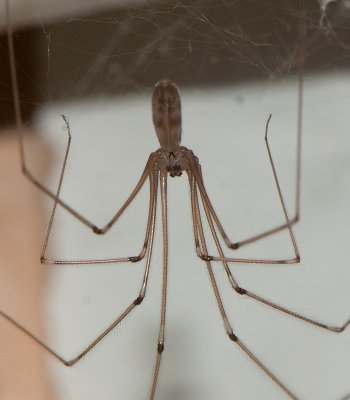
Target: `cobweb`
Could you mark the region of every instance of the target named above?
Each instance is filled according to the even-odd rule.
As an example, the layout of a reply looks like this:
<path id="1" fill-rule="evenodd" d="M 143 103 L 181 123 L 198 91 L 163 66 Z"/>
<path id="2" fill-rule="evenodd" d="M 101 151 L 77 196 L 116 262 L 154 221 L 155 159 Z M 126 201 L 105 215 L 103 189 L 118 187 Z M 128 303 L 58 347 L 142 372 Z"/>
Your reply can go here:
<path id="1" fill-rule="evenodd" d="M 301 44 L 306 49 L 305 70 L 306 97 L 305 104 L 304 202 L 302 215 L 309 227 L 295 231 L 306 263 L 293 269 L 234 266 L 245 286 L 296 311 L 337 324 L 348 318 L 348 281 L 346 245 L 346 204 L 349 197 L 346 174 L 349 170 L 348 139 L 336 133 L 349 127 L 346 110 L 349 99 L 347 77 L 350 62 L 349 1 L 235 0 L 187 1 L 123 1 L 110 8 L 94 8 L 69 14 L 67 10 L 57 18 L 32 0 L 33 16 L 22 23 L 24 33 L 18 27 L 15 36 L 21 100 L 25 123 L 35 122 L 45 138 L 53 133 L 58 172 L 63 149 L 60 114 L 65 113 L 70 119 L 74 142 L 62 195 L 72 206 L 102 225 L 130 192 L 137 180 L 149 153 L 158 147 L 152 129 L 149 99 L 153 85 L 161 78 L 170 78 L 180 87 L 183 101 L 185 145 L 192 148 L 200 158 L 209 192 L 225 225 L 239 239 L 283 222 L 262 140 L 267 115 L 273 113 L 271 132 L 278 169 L 290 214 L 294 206 L 295 136 L 298 110 L 297 75 L 300 62 L 296 53 Z M 226 340 L 202 263 L 195 260 L 186 185 L 171 181 L 181 195 L 170 192 L 169 209 L 170 224 L 176 233 L 171 234 L 170 275 L 167 332 L 169 344 L 162 362 L 158 397 L 166 400 L 185 399 L 281 399 L 283 394 Z M 265 362 L 303 398 L 340 400 L 348 391 L 348 334 L 342 341 L 247 301 L 236 301 L 222 276 L 220 282 L 233 325 Z M 125 321 L 118 330 L 72 371 L 53 366 L 61 397 L 66 400 L 147 398 L 154 360 L 159 316 L 161 248 L 160 225 L 152 264 L 158 269 L 153 273 L 148 303 Z M 77 352 L 108 324 L 138 290 L 140 270 L 126 266 L 79 269 L 54 271 L 50 289 L 61 292 L 58 306 L 50 298 L 46 319 L 51 319 L 54 308 L 60 311 L 59 322 L 49 322 L 53 346 L 68 357 Z M 135 243 L 141 243 L 146 215 L 147 189 L 121 222 L 119 234 L 102 247 L 90 243 L 90 233 L 65 218 L 59 209 L 56 218 L 52 252 L 69 257 L 98 257 L 135 252 Z M 283 236 L 269 245 L 245 250 L 244 256 L 261 256 L 262 250 L 274 255 L 290 251 Z M 181 235 L 187 240 L 188 250 L 179 239 Z M 57 183 L 57 173 L 51 183 L 53 191 Z M 331 131 L 332 144 L 327 140 Z M 340 128 L 333 125 L 336 118 Z"/>
<path id="2" fill-rule="evenodd" d="M 23 93 L 23 102 L 46 103 L 53 100 L 102 94 L 115 94 L 133 90 L 141 90 L 152 86 L 161 76 L 171 78 L 180 85 L 215 85 L 254 79 L 286 77 L 296 68 L 295 51 L 300 42 L 300 31 L 304 29 L 308 54 L 307 67 L 319 71 L 347 66 L 348 60 L 349 33 L 348 28 L 349 7 L 347 1 L 321 2 L 269 1 L 181 1 L 122 2 L 112 10 L 77 15 L 62 20 L 47 22 L 39 13 L 26 23 L 35 24 L 35 28 L 29 27 L 30 43 L 18 41 L 22 60 L 17 60 L 29 75 L 27 84 L 32 96 Z"/>

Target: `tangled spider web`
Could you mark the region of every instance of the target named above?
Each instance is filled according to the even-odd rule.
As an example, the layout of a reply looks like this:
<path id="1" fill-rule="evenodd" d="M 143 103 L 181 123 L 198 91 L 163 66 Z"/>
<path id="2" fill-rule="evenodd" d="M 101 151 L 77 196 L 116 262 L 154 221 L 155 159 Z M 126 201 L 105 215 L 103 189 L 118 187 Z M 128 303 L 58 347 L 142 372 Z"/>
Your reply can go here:
<path id="1" fill-rule="evenodd" d="M 345 66 L 348 61 L 348 27 L 349 7 L 347 1 L 296 2 L 287 0 L 281 1 L 188 1 L 120 2 L 111 10 L 95 10 L 92 5 L 91 10 L 80 12 L 73 9 L 73 16 L 61 6 L 67 16 L 57 19 L 39 2 L 32 2 L 31 17 L 22 16 L 28 26 L 36 26 L 37 30 L 30 28 L 30 45 L 18 37 L 21 58 L 18 62 L 24 65 L 30 78 L 27 82 L 32 95 L 24 102 L 46 103 L 54 99 L 63 99 L 71 97 L 101 94 L 113 94 L 150 87 L 162 76 L 170 77 L 180 85 L 214 85 L 253 79 L 287 77 L 296 68 L 295 51 L 300 42 L 300 31 L 304 28 L 308 51 L 308 67 L 320 70 Z"/>
<path id="2" fill-rule="evenodd" d="M 290 213 L 293 209 L 294 168 L 283 159 L 294 160 L 297 109 L 296 54 L 303 30 L 307 51 L 306 74 L 336 71 L 336 79 L 319 92 L 320 100 L 306 100 L 305 117 L 317 121 L 314 125 L 306 123 L 305 131 L 317 133 L 305 142 L 305 179 L 312 192 L 305 191 L 305 218 L 313 216 L 310 231 L 296 233 L 306 259 L 304 268 L 294 271 L 237 267 L 242 281 L 297 311 L 310 313 L 332 321 L 347 318 L 346 229 L 346 201 L 348 194 L 341 171 L 348 171 L 347 139 L 332 144 L 328 158 L 322 151 L 329 145 L 322 124 L 335 135 L 332 122 L 340 115 L 329 105 L 335 100 L 345 129 L 347 94 L 340 71 L 349 67 L 349 13 L 346 1 L 323 2 L 265 1 L 205 1 L 177 1 L 123 2 L 114 8 L 70 13 L 67 9 L 58 18 L 45 12 L 40 3 L 33 2 L 33 18 L 27 21 L 27 35 L 16 32 L 17 65 L 27 83 L 21 86 L 20 94 L 26 122 L 33 118 L 33 111 L 43 106 L 41 125 L 46 135 L 52 129 L 57 137 L 61 136 L 59 114 L 64 112 L 70 117 L 75 145 L 61 196 L 85 214 L 104 221 L 129 192 L 143 167 L 145 158 L 155 147 L 147 102 L 153 83 L 166 76 L 178 84 L 184 94 L 184 142 L 200 156 L 208 186 L 226 226 L 233 226 L 239 238 L 279 222 L 280 212 L 273 185 L 267 186 L 262 165 L 266 166 L 266 177 L 270 174 L 261 141 L 266 116 L 272 111 L 275 126 L 274 149 Z M 229 398 L 236 396 L 264 399 L 279 398 L 280 394 L 244 359 L 227 346 L 214 306 L 204 301 L 212 295 L 201 267 L 194 267 L 193 240 L 189 223 L 172 235 L 171 286 L 175 299 L 169 299 L 168 354 L 160 380 L 159 397 L 164 399 Z M 337 339 L 308 329 L 294 321 L 286 321 L 270 312 L 235 299 L 224 289 L 232 313 L 241 308 L 240 314 L 232 316 L 234 325 L 287 381 L 298 386 L 298 391 L 307 398 L 340 399 L 347 391 L 347 340 L 338 344 Z M 59 383 L 62 399 L 101 398 L 101 387 L 106 388 L 103 398 L 144 398 L 150 378 L 148 374 L 154 358 L 154 333 L 157 327 L 159 293 L 151 294 L 148 305 L 130 318 L 79 367 L 57 373 L 65 377 Z M 63 271 L 69 274 L 61 284 L 53 283 L 63 295 L 57 308 L 64 309 L 66 333 L 54 325 L 52 342 L 68 356 L 73 354 L 110 321 L 136 291 L 139 283 L 137 271 L 122 266 L 125 276 L 116 268 Z M 132 253 L 142 238 L 147 200 L 147 189 L 140 196 L 140 200 L 120 224 L 121 234 L 97 250 L 100 257 L 109 252 Z M 57 233 L 58 241 L 68 246 L 52 250 L 65 255 L 88 257 L 91 246 L 83 229 L 63 223 L 63 234 Z M 175 227 L 183 210 L 169 201 L 170 225 Z M 153 281 L 156 289 L 162 248 L 155 248 Z M 315 247 L 305 245 L 307 238 L 325 230 L 327 225 L 331 237 L 315 235 Z M 187 253 L 178 238 L 180 231 L 191 249 Z M 273 194 L 265 202 L 273 202 L 273 213 L 264 204 L 265 192 Z M 188 201 L 185 188 L 177 198 L 184 204 Z M 329 255 L 324 261 L 320 250 L 330 245 Z M 69 286 L 74 274 L 83 287 Z M 271 103 L 265 93 L 278 97 L 280 104 Z M 341 366 L 339 374 L 327 370 L 329 365 Z M 277 246 L 274 241 L 266 251 L 275 255 Z M 276 91 L 284 83 L 291 83 L 292 89 Z M 74 303 L 64 290 L 70 290 L 78 301 Z M 226 165 L 220 177 L 218 159 Z M 332 232 L 339 230 L 343 234 L 334 241 Z M 310 80 L 313 90 L 323 81 Z M 260 114 L 255 124 L 250 121 L 252 114 Z M 192 306 L 192 314 L 185 316 L 183 310 Z M 138 119 L 145 121 L 142 131 L 136 123 Z M 336 261 L 331 257 L 338 252 L 344 256 Z M 241 321 L 242 315 L 252 321 L 252 325 Z M 310 300 L 310 285 L 317 294 Z M 205 135 L 205 125 L 215 134 Z M 57 221 L 64 220 L 64 214 L 57 213 Z M 116 159 L 113 164 L 104 164 L 107 159 Z M 97 122 L 92 122 L 96 113 L 101 115 Z M 245 137 L 246 142 L 236 139 L 235 135 Z M 203 369 L 198 368 L 198 360 L 203 360 Z M 219 350 L 213 343 L 225 343 Z M 105 293 L 96 294 L 98 285 Z M 261 247 L 252 250 L 260 255 Z M 285 147 L 276 146 L 279 139 Z M 51 185 L 55 189 L 57 175 Z M 118 141 L 109 141 L 114 134 Z M 321 341 L 317 348 L 315 336 Z M 301 359 L 305 367 L 298 368 Z M 108 115 L 116 115 L 112 122 Z M 81 244 L 75 239 L 81 235 Z"/>

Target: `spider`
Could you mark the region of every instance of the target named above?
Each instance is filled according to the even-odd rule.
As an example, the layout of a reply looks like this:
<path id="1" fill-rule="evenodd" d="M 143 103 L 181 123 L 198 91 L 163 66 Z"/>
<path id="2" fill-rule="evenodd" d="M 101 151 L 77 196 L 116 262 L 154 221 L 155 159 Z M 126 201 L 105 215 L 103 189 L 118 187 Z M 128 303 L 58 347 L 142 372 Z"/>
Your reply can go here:
<path id="1" fill-rule="evenodd" d="M 205 263 L 218 308 L 228 339 L 241 349 L 267 376 L 273 383 L 291 399 L 298 399 L 297 395 L 280 380 L 249 348 L 233 329 L 226 313 L 216 281 L 212 263 L 221 263 L 233 290 L 241 296 L 246 296 L 288 315 L 318 327 L 337 333 L 343 332 L 350 323 L 350 319 L 340 327 L 325 324 L 289 310 L 264 298 L 245 288 L 241 287 L 229 268 L 229 263 L 284 264 L 298 263 L 300 258 L 292 227 L 298 220 L 298 214 L 291 220 L 289 219 L 278 180 L 268 141 L 268 130 L 271 114 L 268 118 L 265 129 L 265 141 L 274 179 L 285 218 L 285 224 L 240 242 L 232 243 L 225 232 L 206 191 L 199 160 L 190 149 L 180 146 L 181 138 L 181 102 L 178 88 L 171 80 L 163 79 L 155 85 L 152 97 L 152 111 L 154 127 L 161 147 L 150 155 L 140 179 L 131 194 L 119 210 L 104 227 L 98 227 L 73 209 L 60 198 L 60 193 L 71 142 L 71 132 L 68 119 L 62 115 L 68 136 L 67 146 L 56 193 L 51 192 L 33 176 L 26 166 L 22 141 L 20 136 L 20 151 L 22 172 L 31 182 L 53 199 L 54 203 L 40 259 L 42 263 L 71 265 L 80 264 L 93 264 L 127 262 L 136 263 L 146 259 L 143 278 L 138 295 L 117 319 L 77 356 L 69 360 L 62 357 L 7 314 L 0 310 L 0 314 L 66 366 L 72 366 L 82 358 L 108 334 L 129 314 L 142 303 L 146 295 L 153 247 L 156 217 L 158 185 L 160 189 L 163 248 L 163 275 L 160 325 L 156 349 L 156 359 L 149 399 L 153 400 L 156 395 L 160 366 L 166 342 L 165 338 L 168 262 L 167 177 L 178 178 L 186 174 L 189 182 L 194 240 L 197 255 Z M 147 180 L 149 180 L 150 190 L 150 198 L 144 243 L 139 255 L 120 258 L 77 260 L 54 260 L 47 258 L 45 254 L 56 210 L 58 204 L 98 235 L 106 234 L 131 203 Z M 287 228 L 294 251 L 294 256 L 289 259 L 250 259 L 229 257 L 225 255 L 219 239 L 219 234 L 228 248 L 234 250 L 278 232 Z M 208 253 L 206 236 L 203 225 L 203 218 L 200 201 L 218 254 L 214 255 Z M 12 76 L 16 109 L 18 116 L 19 104 L 17 84 L 14 68 L 14 56 L 11 31 L 9 31 L 9 46 L 12 53 Z M 300 172 L 298 168 L 298 183 Z M 300 159 L 300 150 L 297 155 Z"/>

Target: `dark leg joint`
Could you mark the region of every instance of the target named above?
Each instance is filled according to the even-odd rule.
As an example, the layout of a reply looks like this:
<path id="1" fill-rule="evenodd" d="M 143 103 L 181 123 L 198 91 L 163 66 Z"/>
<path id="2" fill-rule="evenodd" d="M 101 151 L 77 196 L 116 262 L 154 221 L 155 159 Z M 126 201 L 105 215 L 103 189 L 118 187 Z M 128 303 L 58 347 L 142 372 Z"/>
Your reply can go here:
<path id="1" fill-rule="evenodd" d="M 233 333 L 231 333 L 230 332 L 229 337 L 232 341 L 237 342 L 238 341 L 238 337 Z"/>
<path id="2" fill-rule="evenodd" d="M 103 230 L 99 228 L 96 226 L 93 227 L 93 232 L 96 234 L 103 234 Z"/>
<path id="3" fill-rule="evenodd" d="M 162 353 L 164 350 L 164 343 L 158 343 L 157 349 L 158 353 Z"/>
<path id="4" fill-rule="evenodd" d="M 229 247 L 234 250 L 236 250 L 240 247 L 240 243 L 232 243 Z"/>
<path id="5" fill-rule="evenodd" d="M 141 260 L 141 257 L 139 256 L 135 256 L 133 257 L 129 257 L 129 261 L 134 263 L 137 262 Z"/>
<path id="6" fill-rule="evenodd" d="M 144 297 L 139 296 L 134 302 L 133 304 L 136 306 L 137 305 L 141 304 L 142 300 L 143 302 Z"/>
<path id="7" fill-rule="evenodd" d="M 235 288 L 235 289 L 237 293 L 242 295 L 247 294 L 247 290 L 243 288 L 239 287 Z"/>
<path id="8" fill-rule="evenodd" d="M 214 257 L 213 256 L 205 255 L 207 256 L 203 255 L 201 257 L 202 260 L 207 261 L 209 262 L 213 260 Z"/>

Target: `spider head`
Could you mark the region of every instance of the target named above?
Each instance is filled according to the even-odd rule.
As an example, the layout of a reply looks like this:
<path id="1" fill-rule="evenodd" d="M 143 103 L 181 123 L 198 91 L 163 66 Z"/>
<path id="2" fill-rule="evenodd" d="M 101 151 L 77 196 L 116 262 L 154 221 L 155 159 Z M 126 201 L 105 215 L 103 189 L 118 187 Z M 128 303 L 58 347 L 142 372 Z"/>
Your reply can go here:
<path id="1" fill-rule="evenodd" d="M 179 147 L 178 149 L 173 151 L 169 151 L 163 148 L 159 148 L 155 153 L 157 157 L 156 168 L 160 171 L 168 173 L 172 177 L 179 177 L 182 175 L 182 171 L 185 171 L 189 169 L 189 164 L 187 159 L 185 155 L 189 150 L 184 147 Z"/>

